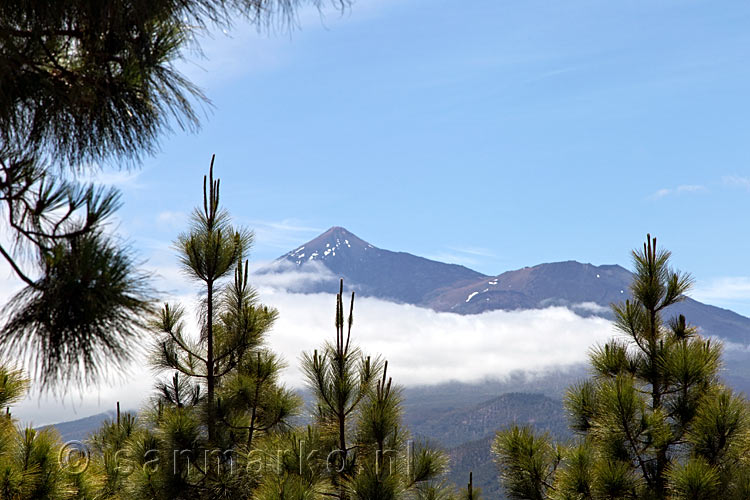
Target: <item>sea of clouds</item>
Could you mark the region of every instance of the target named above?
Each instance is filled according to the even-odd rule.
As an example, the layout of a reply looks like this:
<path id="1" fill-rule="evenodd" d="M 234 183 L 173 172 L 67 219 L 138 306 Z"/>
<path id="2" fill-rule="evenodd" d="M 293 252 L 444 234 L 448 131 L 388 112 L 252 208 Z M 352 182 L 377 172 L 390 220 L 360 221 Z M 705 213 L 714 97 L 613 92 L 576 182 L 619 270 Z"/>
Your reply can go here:
<path id="1" fill-rule="evenodd" d="M 459 315 L 366 297 L 356 297 L 352 339 L 366 354 L 383 357 L 389 361 L 389 372 L 397 383 L 407 386 L 442 383 L 452 381 L 470 382 L 488 379 L 503 379 L 513 372 L 522 371 L 539 374 L 551 370 L 584 363 L 592 346 L 605 341 L 613 335 L 612 323 L 603 318 L 578 316 L 572 309 L 559 306 L 533 310 L 493 311 L 475 315 Z M 287 362 L 282 381 L 292 387 L 304 387 L 304 378 L 298 366 L 301 353 L 318 348 L 326 341 L 335 339 L 334 316 L 336 293 L 301 294 L 290 292 L 288 287 L 301 281 L 331 280 L 323 268 L 316 273 L 308 269 L 301 273 L 256 275 L 254 280 L 262 303 L 278 309 L 279 317 L 268 337 L 268 345 Z M 144 355 L 139 353 L 139 359 L 114 382 L 80 391 L 72 390 L 64 398 L 41 395 L 35 392 L 13 410 L 16 417 L 36 425 L 74 419 L 114 409 L 117 400 L 125 409 L 138 409 L 150 393 L 157 375 L 149 369 Z M 172 290 L 168 301 L 184 304 L 186 311 L 196 311 L 199 297 L 186 292 L 193 289 L 177 272 L 162 269 L 162 289 Z M 196 330 L 194 322 L 189 328 Z"/>

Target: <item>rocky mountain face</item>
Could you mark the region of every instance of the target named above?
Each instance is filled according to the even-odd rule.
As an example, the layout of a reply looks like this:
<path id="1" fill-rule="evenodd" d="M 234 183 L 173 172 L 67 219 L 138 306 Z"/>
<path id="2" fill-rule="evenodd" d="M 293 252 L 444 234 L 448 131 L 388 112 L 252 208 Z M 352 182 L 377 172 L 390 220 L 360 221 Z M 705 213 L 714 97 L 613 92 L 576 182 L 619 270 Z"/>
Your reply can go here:
<path id="1" fill-rule="evenodd" d="M 566 307 L 583 316 L 595 315 L 611 319 L 610 304 L 628 299 L 632 273 L 618 265 L 594 265 L 571 261 L 548 263 L 488 276 L 463 266 L 448 264 L 405 253 L 378 248 L 341 227 L 333 227 L 316 238 L 281 257 L 271 266 L 259 272 L 267 274 L 309 270 L 320 273 L 322 278 L 314 281 L 301 281 L 289 288 L 293 293 L 332 292 L 338 289 L 338 278 L 344 278 L 347 285 L 363 295 L 460 314 L 474 314 L 495 310 L 534 309 L 555 306 Z M 744 345 L 750 344 L 750 319 L 728 310 L 687 299 L 668 311 L 673 314 L 684 314 L 690 323 L 700 327 L 703 333 Z"/>

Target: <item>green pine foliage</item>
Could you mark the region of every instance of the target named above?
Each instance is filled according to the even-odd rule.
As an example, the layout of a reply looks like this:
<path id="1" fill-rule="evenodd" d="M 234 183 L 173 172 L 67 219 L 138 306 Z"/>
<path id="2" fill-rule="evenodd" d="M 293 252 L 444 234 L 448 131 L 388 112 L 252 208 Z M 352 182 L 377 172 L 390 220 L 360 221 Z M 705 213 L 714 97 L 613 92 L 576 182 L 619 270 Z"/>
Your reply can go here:
<path id="1" fill-rule="evenodd" d="M 145 275 L 137 270 L 131 253 L 123 243 L 105 233 L 106 223 L 119 205 L 119 194 L 114 190 L 79 185 L 49 172 L 31 160 L 14 154 L 5 155 L 0 143 L 0 199 L 11 239 L 9 248 L 0 247 L 0 253 L 25 285 L 4 307 L 4 324 L 0 329 L 0 353 L 7 358 L 25 360 L 42 390 L 64 389 L 72 384 L 87 385 L 117 373 L 138 353 L 137 345 L 144 333 L 144 319 L 149 313 L 152 294 Z M 32 263 L 36 273 L 29 273 L 27 263 Z"/>
<path id="2" fill-rule="evenodd" d="M 152 358 L 155 368 L 173 370 L 172 379 L 158 384 L 150 413 L 146 414 L 144 428 L 132 443 L 140 452 L 155 444 L 153 457 L 161 466 L 148 470 L 148 460 L 142 460 L 128 488 L 137 488 L 141 495 L 153 494 L 157 498 L 242 498 L 258 482 L 245 463 L 262 437 L 288 428 L 290 418 L 297 414 L 301 402 L 295 393 L 281 385 L 278 376 L 284 365 L 265 345 L 265 337 L 276 319 L 277 312 L 258 303 L 257 294 L 249 284 L 248 264 L 242 259 L 252 243 L 252 232 L 232 227 L 228 213 L 219 207 L 220 182 L 213 179 L 213 159 L 210 171 L 204 182 L 204 204 L 194 212 L 189 231 L 179 236 L 176 246 L 186 275 L 202 286 L 204 298 L 199 316 L 201 333 L 194 337 L 184 331 L 183 308 L 166 304 L 153 324 L 158 340 Z"/>
<path id="3" fill-rule="evenodd" d="M 670 252 L 656 248 L 656 240 L 649 236 L 642 249 L 633 252 L 634 280 L 631 287 L 632 299 L 613 306 L 615 325 L 622 336 L 593 349 L 590 356 L 593 376 L 568 390 L 566 401 L 571 427 L 579 437 L 571 445 L 554 445 L 548 436 L 535 434 L 531 429 L 514 427 L 498 433 L 493 445 L 505 489 L 510 497 L 516 499 L 707 499 L 720 497 L 729 500 L 747 498 L 750 449 L 750 410 L 744 398 L 722 384 L 718 376 L 721 363 L 721 344 L 703 337 L 681 316 L 667 320 L 665 310 L 684 298 L 691 285 L 691 276 L 674 271 L 669 265 Z"/>
<path id="4" fill-rule="evenodd" d="M 0 498 L 11 500 L 93 500 L 97 498 L 102 487 L 103 476 L 93 469 L 88 469 L 88 458 L 80 446 L 63 446 L 58 435 L 51 429 L 41 430 L 20 427 L 9 412 L 10 406 L 22 399 L 28 386 L 28 382 L 19 371 L 0 365 Z"/>

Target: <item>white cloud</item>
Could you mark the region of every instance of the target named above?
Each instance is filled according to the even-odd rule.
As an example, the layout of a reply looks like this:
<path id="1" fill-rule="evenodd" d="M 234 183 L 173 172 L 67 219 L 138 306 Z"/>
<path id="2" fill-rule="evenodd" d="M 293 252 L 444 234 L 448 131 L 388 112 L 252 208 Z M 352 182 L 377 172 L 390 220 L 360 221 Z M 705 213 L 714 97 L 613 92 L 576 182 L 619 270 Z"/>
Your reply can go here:
<path id="1" fill-rule="evenodd" d="M 697 192 L 705 190 L 705 187 L 701 185 L 681 185 L 676 188 L 677 193 L 678 192 Z"/>
<path id="2" fill-rule="evenodd" d="M 156 215 L 158 216 L 156 218 L 157 223 L 166 225 L 170 227 L 181 227 L 185 226 L 185 222 L 187 218 L 187 214 L 183 212 L 179 211 L 163 211 Z"/>
<path id="3" fill-rule="evenodd" d="M 611 309 L 608 307 L 603 306 L 594 302 L 584 302 L 571 305 L 572 310 L 578 310 L 590 313 L 600 313 L 598 314 L 609 312 Z"/>
<path id="4" fill-rule="evenodd" d="M 322 228 L 312 227 L 304 224 L 292 219 L 284 219 L 286 220 L 278 221 L 250 220 L 249 223 L 253 224 L 253 226 L 259 226 L 263 228 L 263 230 L 271 230 L 286 233 L 312 233 L 310 232 L 317 233 L 322 232 Z"/>
<path id="5" fill-rule="evenodd" d="M 651 198 L 656 199 L 664 197 L 668 195 L 673 191 L 669 189 L 664 188 L 657 191 L 653 194 L 652 194 Z"/>
<path id="6" fill-rule="evenodd" d="M 463 247 L 447 247 L 451 250 L 465 254 L 473 255 L 481 257 L 497 257 L 496 253 L 489 249 L 481 247 L 461 246 Z"/>
<path id="7" fill-rule="evenodd" d="M 251 271 L 253 274 L 253 282 L 256 287 L 271 292 L 275 290 L 285 291 L 294 289 L 298 290 L 319 283 L 338 279 L 337 277 L 320 262 L 314 261 L 308 261 L 304 267 L 298 267 L 293 263 L 286 260 L 281 261 L 265 262 L 251 264 Z M 263 268 L 274 271 L 266 274 L 258 274 L 253 272 L 259 268 Z"/>
<path id="8" fill-rule="evenodd" d="M 321 10 L 310 6 L 299 9 L 292 27 L 272 26 L 270 30 L 261 29 L 245 20 L 241 19 L 236 21 L 231 29 L 216 31 L 198 36 L 196 40 L 200 46 L 203 57 L 190 50 L 178 65 L 178 69 L 200 87 L 216 86 L 252 74 L 275 70 L 284 66 L 293 55 L 294 44 L 302 43 L 306 33 L 332 29 L 341 23 L 363 22 L 381 14 L 385 7 L 398 4 L 394 0 L 359 1 L 355 6 L 341 11 L 325 4 Z"/>
<path id="9" fill-rule="evenodd" d="M 200 46 L 202 55 L 190 50 L 178 65 L 178 69 L 191 81 L 201 87 L 220 84 L 224 82 L 233 80 L 249 74 L 266 70 L 272 70 L 280 65 L 284 59 L 284 52 L 279 46 L 281 42 L 270 39 L 258 33 L 257 29 L 246 22 L 240 22 L 230 32 L 226 31 L 201 35 L 197 37 L 197 42 Z"/>
<path id="10" fill-rule="evenodd" d="M 368 353 L 383 355 L 389 362 L 394 380 L 405 385 L 431 384 L 454 380 L 468 382 L 489 378 L 502 378 L 517 370 L 538 371 L 585 362 L 590 347 L 611 337 L 613 332 L 611 322 L 601 318 L 582 318 L 566 308 L 556 307 L 538 310 L 516 311 L 494 311 L 476 315 L 459 315 L 451 313 L 439 313 L 431 310 L 369 298 L 359 298 L 355 304 L 354 340 Z M 270 339 L 270 345 L 290 362 L 286 379 L 294 385 L 300 385 L 302 378 L 297 365 L 300 352 L 313 350 L 332 337 L 332 317 L 333 294 L 302 295 L 267 290 L 262 293 L 265 302 L 279 309 L 280 315 Z"/>
<path id="11" fill-rule="evenodd" d="M 423 257 L 428 259 L 451 264 L 455 264 L 465 266 L 470 268 L 478 266 L 480 264 L 480 260 L 476 256 L 463 254 L 459 252 L 453 252 L 439 252 L 423 255 Z"/>
<path id="12" fill-rule="evenodd" d="M 469 267 L 476 267 L 488 262 L 497 261 L 498 257 L 496 253 L 489 249 L 481 247 L 467 246 L 448 246 L 446 250 L 428 254 L 423 256 L 429 259 L 448 263 L 457 264 Z"/>
<path id="13" fill-rule="evenodd" d="M 722 277 L 706 282 L 702 282 L 697 285 L 695 291 L 691 294 L 695 297 L 699 296 L 704 298 L 723 299 L 745 299 L 750 300 L 750 277 L 741 276 L 739 277 Z"/>

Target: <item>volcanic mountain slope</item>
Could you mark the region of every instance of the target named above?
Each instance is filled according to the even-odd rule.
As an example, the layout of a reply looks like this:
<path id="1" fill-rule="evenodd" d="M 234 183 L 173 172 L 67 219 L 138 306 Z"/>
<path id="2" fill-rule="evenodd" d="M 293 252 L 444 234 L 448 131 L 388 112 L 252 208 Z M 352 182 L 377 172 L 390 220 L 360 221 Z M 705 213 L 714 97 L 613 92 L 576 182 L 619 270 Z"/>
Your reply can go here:
<path id="1" fill-rule="evenodd" d="M 462 266 L 438 262 L 409 254 L 377 248 L 341 227 L 333 227 L 318 237 L 281 257 L 270 267 L 259 272 L 264 273 L 311 270 L 324 277 L 315 281 L 301 281 L 289 289 L 295 292 L 330 292 L 338 289 L 338 277 L 343 277 L 347 285 L 363 295 L 430 308 L 434 310 L 462 314 L 474 314 L 497 310 L 536 309 L 553 306 L 567 307 L 580 315 L 612 318 L 610 304 L 628 299 L 632 273 L 618 265 L 594 265 L 571 261 L 547 263 L 507 272 L 491 277 Z M 670 314 L 684 314 L 690 323 L 700 327 L 703 333 L 741 344 L 750 344 L 750 319 L 728 310 L 687 299 L 669 310 Z"/>
<path id="2" fill-rule="evenodd" d="M 628 287 L 632 277 L 631 273 L 618 265 L 608 265 L 598 266 L 571 261 L 539 265 L 506 272 L 497 276 L 480 280 L 462 287 L 455 287 L 437 291 L 426 298 L 426 304 L 437 310 L 471 314 L 492 310 L 532 309 L 541 307 L 558 306 L 570 307 L 585 315 L 592 313 L 604 313 L 603 309 L 608 309 L 609 304 L 623 300 L 628 294 Z"/>
<path id="3" fill-rule="evenodd" d="M 632 280 L 632 273 L 618 265 L 604 265 L 598 266 L 571 261 L 538 265 L 504 273 L 492 278 L 481 279 L 461 287 L 454 287 L 436 291 L 424 300 L 424 304 L 437 311 L 450 311 L 462 314 L 474 314 L 494 310 L 533 309 L 554 306 L 564 306 L 583 316 L 594 315 L 612 319 L 610 305 L 630 298 L 629 286 Z M 693 324 L 700 327 L 704 335 L 716 336 L 734 342 L 745 344 L 750 343 L 750 319 L 728 310 L 706 304 L 687 298 L 666 310 L 667 316 L 682 314 Z"/>
<path id="4" fill-rule="evenodd" d="M 442 263 L 402 252 L 394 252 L 378 248 L 359 238 L 342 227 L 332 227 L 321 235 L 281 257 L 270 267 L 259 272 L 264 273 L 317 268 L 321 266 L 330 273 L 328 277 L 312 282 L 306 281 L 291 291 L 312 292 L 327 292 L 337 289 L 338 278 L 344 278 L 346 285 L 355 289 L 361 294 L 409 304 L 421 304 L 424 297 L 437 289 L 462 286 L 486 277 L 482 274 L 460 265 Z"/>

